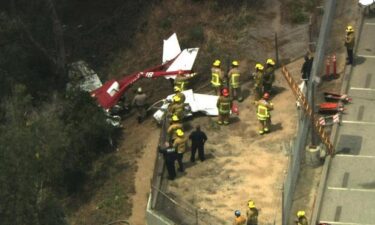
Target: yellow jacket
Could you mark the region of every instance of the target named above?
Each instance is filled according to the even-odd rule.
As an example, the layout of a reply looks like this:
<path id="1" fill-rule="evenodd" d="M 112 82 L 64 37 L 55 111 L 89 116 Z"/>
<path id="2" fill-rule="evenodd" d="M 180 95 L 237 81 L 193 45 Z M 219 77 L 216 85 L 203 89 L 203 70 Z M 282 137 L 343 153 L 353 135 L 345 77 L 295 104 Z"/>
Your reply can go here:
<path id="1" fill-rule="evenodd" d="M 354 32 L 349 32 L 351 33 L 347 33 L 345 39 L 345 45 L 347 48 L 348 49 L 353 49 L 354 47 L 355 39 Z"/>
<path id="2" fill-rule="evenodd" d="M 168 127 L 167 131 L 168 135 L 169 135 L 173 138 L 171 139 L 175 139 L 177 136 L 175 132 L 178 129 L 182 129 L 183 127 L 184 126 L 180 123 L 178 122 L 174 122 Z"/>
<path id="3" fill-rule="evenodd" d="M 176 148 L 176 152 L 181 154 L 185 152 L 187 149 L 187 137 L 183 136 L 182 137 L 178 137 L 174 140 L 173 145 L 174 148 Z"/>

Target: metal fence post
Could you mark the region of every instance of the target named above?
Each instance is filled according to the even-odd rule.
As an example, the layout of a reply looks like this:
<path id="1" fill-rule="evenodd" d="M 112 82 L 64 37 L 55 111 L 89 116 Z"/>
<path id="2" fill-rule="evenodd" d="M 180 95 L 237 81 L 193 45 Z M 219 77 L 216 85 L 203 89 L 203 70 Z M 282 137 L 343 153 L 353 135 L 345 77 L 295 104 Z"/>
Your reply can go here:
<path id="1" fill-rule="evenodd" d="M 199 213 L 197 208 L 195 209 L 196 219 L 196 225 L 199 225 L 199 222 L 198 215 L 199 217 L 198 213 Z"/>
<path id="2" fill-rule="evenodd" d="M 279 63 L 279 52 L 278 41 L 277 32 L 275 32 L 275 52 L 276 66 L 277 68 L 280 64 Z"/>
<path id="3" fill-rule="evenodd" d="M 285 213 L 284 198 L 284 183 L 282 186 L 281 196 L 282 194 L 281 199 L 281 204 L 282 208 L 281 219 L 282 225 L 286 225 L 285 217 Z"/>

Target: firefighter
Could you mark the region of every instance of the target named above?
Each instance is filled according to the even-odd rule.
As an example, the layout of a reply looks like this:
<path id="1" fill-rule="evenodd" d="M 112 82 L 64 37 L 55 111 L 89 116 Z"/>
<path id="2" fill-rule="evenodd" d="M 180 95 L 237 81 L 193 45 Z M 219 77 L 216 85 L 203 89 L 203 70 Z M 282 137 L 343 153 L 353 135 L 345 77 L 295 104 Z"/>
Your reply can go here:
<path id="1" fill-rule="evenodd" d="M 305 215 L 305 211 L 298 211 L 297 214 L 297 219 L 295 221 L 296 225 L 308 225 L 308 223 L 307 219 Z"/>
<path id="2" fill-rule="evenodd" d="M 254 201 L 250 200 L 248 202 L 248 209 L 246 213 L 247 215 L 247 225 L 257 225 L 258 223 L 258 217 L 259 213 L 257 207 L 256 209 Z"/>
<path id="3" fill-rule="evenodd" d="M 184 103 L 186 99 L 186 97 L 184 93 L 183 94 L 181 88 L 178 86 L 174 86 L 174 91 L 175 95 L 177 95 L 181 98 L 181 102 Z"/>
<path id="4" fill-rule="evenodd" d="M 171 123 L 168 128 L 167 131 L 167 135 L 168 133 L 170 143 L 173 143 L 174 139 L 178 138 L 177 137 L 176 132 L 177 129 L 183 129 L 183 126 L 181 122 L 180 121 L 179 117 L 176 115 L 172 115 L 171 119 Z"/>
<path id="5" fill-rule="evenodd" d="M 175 148 L 172 147 L 168 144 L 170 143 L 165 143 L 165 146 L 161 147 L 159 145 L 159 152 L 163 154 L 165 162 L 165 165 L 167 169 L 168 173 L 168 179 L 170 180 L 174 180 L 176 176 L 175 162 L 177 158 L 177 154 Z"/>
<path id="6" fill-rule="evenodd" d="M 179 169 L 177 169 L 181 172 L 184 172 L 183 161 L 183 155 L 187 149 L 187 136 L 186 138 L 182 129 L 177 129 L 176 132 L 175 131 L 177 137 L 176 138 L 173 143 L 173 147 L 176 149 L 177 155 L 177 161 L 179 165 Z"/>
<path id="7" fill-rule="evenodd" d="M 174 86 L 175 86 L 179 87 L 180 91 L 182 91 L 186 90 L 186 88 L 189 82 L 190 77 L 184 76 L 184 72 L 181 70 L 179 70 L 174 81 Z"/>
<path id="8" fill-rule="evenodd" d="M 229 124 L 230 112 L 232 105 L 232 101 L 229 96 L 229 91 L 227 88 L 223 88 L 222 93 L 222 95 L 218 98 L 217 105 L 219 113 L 218 118 L 218 124 L 223 125 L 221 124 L 227 125 Z"/>
<path id="9" fill-rule="evenodd" d="M 228 75 L 230 87 L 232 98 L 237 100 L 241 102 L 243 99 L 241 92 L 240 79 L 240 72 L 238 68 L 239 64 L 238 61 L 233 61 L 231 65 L 231 69 L 229 70 Z"/>
<path id="10" fill-rule="evenodd" d="M 253 73 L 253 78 L 255 82 L 253 92 L 254 90 L 254 96 L 255 100 L 259 100 L 263 94 L 263 72 L 264 68 L 263 65 L 258 63 L 258 64 L 255 65 L 255 73 Z"/>
<path id="11" fill-rule="evenodd" d="M 220 96 L 220 92 L 223 85 L 224 79 L 224 74 L 220 66 L 221 65 L 221 61 L 219 60 L 215 60 L 211 69 L 212 78 L 211 81 L 212 87 L 214 88 L 217 95 Z"/>
<path id="12" fill-rule="evenodd" d="M 269 111 L 273 110 L 273 104 L 267 100 L 269 100 L 269 94 L 267 93 L 265 93 L 262 99 L 258 101 L 255 101 L 255 105 L 257 106 L 257 115 L 259 122 L 259 129 L 258 131 L 261 135 L 270 131 L 269 128 L 271 121 L 271 116 L 269 112 Z"/>
<path id="13" fill-rule="evenodd" d="M 141 123 L 144 119 L 145 118 L 147 113 L 146 108 L 147 108 L 146 99 L 147 97 L 145 93 L 143 93 L 143 91 L 141 87 L 140 86 L 137 90 L 137 92 L 132 102 L 132 106 L 134 106 L 135 107 L 137 111 L 137 115 L 138 123 Z"/>
<path id="14" fill-rule="evenodd" d="M 348 54 L 347 60 L 347 64 L 353 64 L 353 52 L 355 40 L 354 30 L 352 26 L 350 25 L 348 25 L 346 29 L 345 44 L 346 49 L 347 47 L 347 56 Z"/>
<path id="15" fill-rule="evenodd" d="M 233 223 L 233 225 L 245 225 L 246 221 L 246 219 L 243 215 L 242 217 L 240 210 L 235 210 L 235 219 Z"/>
<path id="16" fill-rule="evenodd" d="M 174 95 L 173 98 L 173 102 L 169 105 L 168 110 L 168 111 L 171 116 L 173 115 L 177 115 L 177 116 L 181 121 L 184 117 L 184 103 L 180 102 L 182 101 L 180 96 L 178 95 Z"/>
<path id="17" fill-rule="evenodd" d="M 274 59 L 269 58 L 268 60 L 267 58 L 263 79 L 264 92 L 271 93 L 273 82 L 274 84 L 275 78 L 275 62 L 272 60 Z"/>

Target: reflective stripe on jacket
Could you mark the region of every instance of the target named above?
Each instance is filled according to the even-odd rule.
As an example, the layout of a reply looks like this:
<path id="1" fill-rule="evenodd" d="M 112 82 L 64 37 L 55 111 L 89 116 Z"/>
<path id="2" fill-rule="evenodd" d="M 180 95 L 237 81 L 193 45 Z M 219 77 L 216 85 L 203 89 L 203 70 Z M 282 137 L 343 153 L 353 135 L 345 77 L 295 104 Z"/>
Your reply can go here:
<path id="1" fill-rule="evenodd" d="M 259 120 L 267 120 L 265 119 L 269 118 L 269 114 L 268 109 L 267 107 L 261 104 L 258 105 L 257 115 Z"/>
<path id="2" fill-rule="evenodd" d="M 212 75 L 211 84 L 215 87 L 220 87 L 221 85 L 221 72 L 220 68 L 215 68 L 215 67 L 211 69 Z"/>
<path id="3" fill-rule="evenodd" d="M 179 75 L 177 76 L 176 77 L 174 83 L 174 85 L 180 88 L 182 92 L 184 89 L 185 91 L 185 88 L 189 82 L 188 79 L 189 79 L 188 77 L 184 77 L 184 76 Z"/>
<path id="4" fill-rule="evenodd" d="M 238 69 L 236 68 L 232 68 L 229 72 L 228 74 L 230 79 L 230 84 L 232 88 L 238 88 L 240 86 L 239 77 L 240 79 L 240 74 Z"/>
<path id="5" fill-rule="evenodd" d="M 263 84 L 263 72 L 259 71 L 258 70 L 255 74 L 254 78 L 255 82 L 255 86 L 257 87 L 261 87 Z"/>
<path id="6" fill-rule="evenodd" d="M 221 96 L 218 100 L 217 106 L 219 111 L 219 114 L 229 114 L 231 109 L 231 99 L 228 97 Z"/>

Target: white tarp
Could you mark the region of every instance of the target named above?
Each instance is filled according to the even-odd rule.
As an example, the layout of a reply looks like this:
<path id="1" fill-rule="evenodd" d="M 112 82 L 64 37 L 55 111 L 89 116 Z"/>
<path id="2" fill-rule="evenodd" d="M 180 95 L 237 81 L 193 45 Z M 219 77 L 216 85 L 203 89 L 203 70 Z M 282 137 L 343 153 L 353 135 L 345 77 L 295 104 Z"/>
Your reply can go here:
<path id="1" fill-rule="evenodd" d="M 368 6 L 369 5 L 374 4 L 375 1 L 373 0 L 359 0 L 359 3 L 364 6 Z"/>
<path id="2" fill-rule="evenodd" d="M 217 104 L 218 96 L 202 94 L 197 94 L 195 93 L 190 89 L 182 92 L 184 93 L 186 98 L 185 103 L 189 104 L 190 108 L 191 108 L 191 112 L 189 112 L 187 116 L 191 116 L 193 114 L 191 113 L 201 112 L 209 116 L 217 116 L 218 114 L 218 110 L 216 104 Z M 154 113 L 154 118 L 159 122 L 160 122 L 162 118 L 168 107 L 169 103 L 166 101 L 161 107 L 161 109 L 160 109 Z M 171 102 L 174 95 L 174 94 L 167 96 L 167 101 L 168 99 L 170 103 Z"/>

